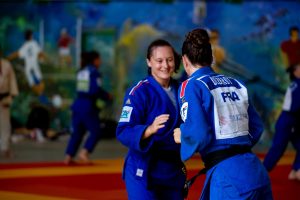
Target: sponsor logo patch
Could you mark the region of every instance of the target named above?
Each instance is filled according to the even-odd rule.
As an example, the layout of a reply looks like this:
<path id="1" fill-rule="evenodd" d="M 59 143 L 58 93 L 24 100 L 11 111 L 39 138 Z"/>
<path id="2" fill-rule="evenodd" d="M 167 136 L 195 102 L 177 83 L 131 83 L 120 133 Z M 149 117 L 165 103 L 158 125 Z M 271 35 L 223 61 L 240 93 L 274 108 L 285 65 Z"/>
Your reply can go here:
<path id="1" fill-rule="evenodd" d="M 131 104 L 131 103 L 130 99 L 127 99 L 125 103 L 126 104 Z"/>
<path id="2" fill-rule="evenodd" d="M 137 169 L 136 174 L 136 176 L 142 177 L 143 175 L 143 169 Z"/>
<path id="3" fill-rule="evenodd" d="M 133 108 L 133 107 L 128 106 L 124 106 L 122 110 L 122 111 L 119 122 L 129 122 L 130 120 L 131 115 Z"/>
<path id="4" fill-rule="evenodd" d="M 188 104 L 188 102 L 184 102 L 182 106 L 181 107 L 180 114 L 183 121 L 185 122 L 187 118 Z"/>
<path id="5" fill-rule="evenodd" d="M 82 70 L 84 71 L 80 71 L 77 75 L 77 83 L 76 87 L 77 91 L 82 92 L 87 92 L 89 91 L 90 79 L 90 73 L 86 70 Z"/>

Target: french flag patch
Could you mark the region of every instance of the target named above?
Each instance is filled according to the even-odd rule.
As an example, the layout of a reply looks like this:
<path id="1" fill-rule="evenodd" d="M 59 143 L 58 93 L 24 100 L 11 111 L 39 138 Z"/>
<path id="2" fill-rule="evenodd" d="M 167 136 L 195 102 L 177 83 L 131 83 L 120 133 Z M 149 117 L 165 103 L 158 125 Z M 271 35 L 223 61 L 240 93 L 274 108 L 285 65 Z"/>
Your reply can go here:
<path id="1" fill-rule="evenodd" d="M 185 90 L 188 83 L 189 79 L 185 81 L 184 81 L 181 86 L 180 94 L 180 98 L 182 98 L 185 94 Z"/>

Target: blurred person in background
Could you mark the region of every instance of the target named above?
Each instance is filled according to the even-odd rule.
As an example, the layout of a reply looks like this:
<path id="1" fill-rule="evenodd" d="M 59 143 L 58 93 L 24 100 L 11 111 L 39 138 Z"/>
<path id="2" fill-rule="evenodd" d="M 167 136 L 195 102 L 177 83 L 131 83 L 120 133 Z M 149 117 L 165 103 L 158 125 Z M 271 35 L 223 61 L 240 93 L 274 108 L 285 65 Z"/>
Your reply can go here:
<path id="1" fill-rule="evenodd" d="M 173 139 L 173 130 L 178 127 L 181 121 L 180 119 L 177 95 L 178 88 L 178 84 L 175 80 L 171 78 L 172 74 L 178 70 L 180 65 L 180 58 L 172 46 L 167 41 L 159 39 L 152 42 L 148 47 L 146 60 L 148 67 L 148 76 L 140 81 L 134 86 L 128 89 L 125 95 L 122 112 L 120 118 L 116 133 L 118 140 L 129 149 L 125 162 L 123 170 L 123 175 L 129 200 L 138 200 L 142 199 L 147 200 L 165 199 L 180 200 L 184 199 L 183 189 L 186 177 L 184 165 L 180 159 L 180 145 L 175 143 Z"/>
<path id="2" fill-rule="evenodd" d="M 291 65 L 288 69 L 292 82 L 288 88 L 286 92 L 283 104 L 282 111 L 276 123 L 275 127 L 276 131 L 273 137 L 272 145 L 267 154 L 263 162 L 267 170 L 270 171 L 275 167 L 277 163 L 283 155 L 287 147 L 289 142 L 291 142 L 296 151 L 296 155 L 292 167 L 292 169 L 288 176 L 288 180 L 296 180 L 300 181 L 300 62 L 297 64 Z"/>
<path id="3" fill-rule="evenodd" d="M 180 112 L 183 122 L 180 127 L 174 130 L 174 139 L 177 143 L 181 143 L 181 158 L 184 162 L 189 159 L 196 153 L 200 153 L 205 166 L 205 171 L 200 171 L 197 176 L 206 171 L 206 180 L 202 192 L 201 199 L 205 200 L 208 199 L 219 200 L 230 199 L 260 199 L 269 200 L 273 199 L 272 194 L 269 177 L 267 172 L 260 161 L 255 154 L 251 152 L 251 148 L 257 143 L 263 131 L 263 124 L 259 116 L 250 102 L 247 90 L 245 86 L 235 79 L 218 74 L 213 71 L 211 67 L 213 59 L 212 51 L 209 36 L 206 30 L 202 29 L 195 29 L 187 34 L 184 42 L 182 46 L 182 58 L 184 67 L 189 77 L 186 81 L 181 84 L 179 95 L 180 108 Z"/>
<path id="4" fill-rule="evenodd" d="M 210 42 L 212 47 L 213 59 L 212 68 L 213 68 L 215 72 L 219 73 L 220 71 L 220 64 L 224 61 L 226 57 L 226 53 L 224 48 L 219 44 L 220 38 L 220 34 L 218 30 L 216 29 L 211 29 L 210 32 Z"/>
<path id="5" fill-rule="evenodd" d="M 294 65 L 300 63 L 300 47 L 299 32 L 299 28 L 295 26 L 291 26 L 289 30 L 290 39 L 282 42 L 280 47 L 281 49 L 281 53 L 285 67 L 287 68 L 292 65 Z"/>
<path id="6" fill-rule="evenodd" d="M 34 41 L 32 30 L 26 30 L 24 35 L 25 39 L 25 42 L 17 52 L 15 52 L 8 56 L 8 59 L 11 60 L 18 58 L 24 59 L 25 65 L 24 69 L 25 75 L 29 85 L 32 89 L 34 93 L 36 93 L 39 97 L 41 102 L 43 103 L 47 103 L 47 99 L 43 93 L 44 93 L 44 88 L 45 88 L 42 75 L 39 64 L 38 60 L 41 58 L 45 57 L 39 45 L 35 39 Z"/>
<path id="7" fill-rule="evenodd" d="M 100 74 L 98 70 L 101 64 L 101 57 L 99 53 L 95 51 L 82 53 L 81 60 L 81 68 L 77 73 L 76 84 L 77 96 L 72 106 L 72 132 L 66 149 L 66 153 L 64 163 L 68 165 L 74 162 L 73 158 L 74 158 L 87 130 L 89 134 L 85 142 L 83 147 L 78 155 L 80 161 L 84 163 L 90 163 L 89 155 L 92 153 L 96 145 L 103 134 L 100 125 L 99 110 L 97 107 L 96 103 L 99 98 L 109 103 L 112 101 L 112 95 L 105 91 L 102 87 L 101 78 Z"/>
<path id="8" fill-rule="evenodd" d="M 10 143 L 12 128 L 11 130 L 10 111 L 10 107 L 12 103 L 13 99 L 13 97 L 17 96 L 18 94 L 19 93 L 14 71 L 10 63 L 6 60 L 2 58 L 2 50 L 0 45 L 0 137 L 1 143 L 0 141 L 1 154 L 5 157 L 10 158 L 8 157 L 12 157 L 12 152 L 10 147 Z"/>
<path id="9" fill-rule="evenodd" d="M 71 51 L 70 46 L 73 41 L 73 39 L 68 33 L 66 28 L 63 28 L 61 31 L 61 33 L 58 42 L 59 53 L 60 65 L 65 66 L 70 66 L 72 62 Z"/>

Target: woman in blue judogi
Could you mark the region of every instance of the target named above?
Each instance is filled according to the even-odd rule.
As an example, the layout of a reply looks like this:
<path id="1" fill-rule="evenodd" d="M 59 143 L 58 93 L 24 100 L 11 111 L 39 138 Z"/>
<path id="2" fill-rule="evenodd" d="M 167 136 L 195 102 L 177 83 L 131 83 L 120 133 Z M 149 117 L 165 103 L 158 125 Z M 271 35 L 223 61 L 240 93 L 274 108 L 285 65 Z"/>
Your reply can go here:
<path id="1" fill-rule="evenodd" d="M 95 51 L 91 51 L 82 54 L 82 65 L 80 70 L 78 71 L 76 80 L 77 88 L 76 86 L 77 93 L 77 97 L 72 105 L 72 133 L 68 142 L 66 150 L 65 161 L 64 159 L 65 164 L 69 164 L 73 163 L 73 159 L 77 152 L 87 130 L 89 133 L 83 147 L 78 155 L 79 159 L 85 163 L 90 163 L 89 156 L 93 151 L 101 136 L 103 134 L 101 130 L 100 124 L 99 113 L 99 109 L 96 105 L 97 99 L 102 99 L 108 103 L 112 100 L 112 96 L 102 88 L 101 83 L 101 76 L 98 70 L 100 66 L 101 62 L 101 58 L 99 53 Z"/>
<path id="2" fill-rule="evenodd" d="M 288 70 L 292 81 L 286 92 L 284 101 L 282 111 L 276 123 L 276 131 L 274 135 L 273 140 L 272 146 L 266 156 L 264 160 L 264 165 L 268 171 L 272 170 L 280 159 L 285 151 L 290 141 L 295 149 L 296 153 L 291 172 L 289 174 L 288 179 L 292 180 L 296 180 L 300 181 L 300 124 L 299 126 L 300 120 L 300 63 L 295 65 L 290 66 Z"/>
<path id="3" fill-rule="evenodd" d="M 189 79 L 182 83 L 179 96 L 181 111 L 181 117 L 184 122 L 179 128 L 174 130 L 174 138 L 176 142 L 181 143 L 181 157 L 183 161 L 187 160 L 195 153 L 200 153 L 207 169 L 205 185 L 202 192 L 201 199 L 223 200 L 226 199 L 237 199 L 241 200 L 248 199 L 261 199 L 268 200 L 272 199 L 272 194 L 270 186 L 270 181 L 267 172 L 262 164 L 255 154 L 251 153 L 251 147 L 255 145 L 262 133 L 263 129 L 262 123 L 258 115 L 249 101 L 246 87 L 236 80 L 222 75 L 216 74 L 210 67 L 213 57 L 208 35 L 205 29 L 195 29 L 187 35 L 182 47 L 182 59 L 185 70 L 189 76 Z"/>
<path id="4" fill-rule="evenodd" d="M 128 90 L 124 99 L 124 103 L 116 133 L 118 140 L 129 149 L 124 166 L 123 178 L 125 179 L 127 193 L 130 200 L 143 200 L 166 199 L 178 200 L 183 199 L 183 187 L 185 180 L 185 168 L 180 158 L 180 146 L 173 141 L 173 130 L 179 126 L 180 122 L 177 95 L 178 85 L 170 76 L 179 68 L 180 59 L 171 45 L 166 40 L 156 40 L 149 45 L 147 55 L 147 60 L 149 76 L 139 82 L 133 87 Z"/>

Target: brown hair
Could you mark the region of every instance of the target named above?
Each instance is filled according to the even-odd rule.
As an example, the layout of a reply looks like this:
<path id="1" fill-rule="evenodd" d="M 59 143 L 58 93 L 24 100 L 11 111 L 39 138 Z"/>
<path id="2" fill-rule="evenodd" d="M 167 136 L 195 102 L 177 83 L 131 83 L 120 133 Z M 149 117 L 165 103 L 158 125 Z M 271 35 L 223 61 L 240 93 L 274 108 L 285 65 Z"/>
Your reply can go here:
<path id="1" fill-rule="evenodd" d="M 182 46 L 182 55 L 186 55 L 189 59 L 191 63 L 195 65 L 198 64 L 202 66 L 209 66 L 211 65 L 213 60 L 212 51 L 211 45 L 209 41 L 210 39 L 208 34 L 206 30 L 204 29 L 196 29 L 194 30 L 193 30 L 187 34 Z"/>

